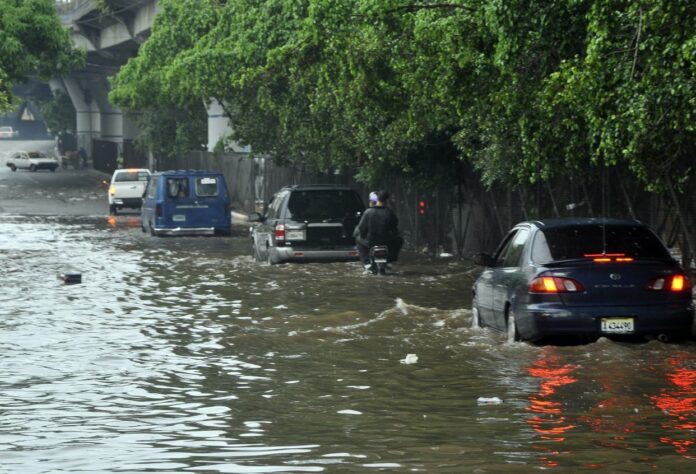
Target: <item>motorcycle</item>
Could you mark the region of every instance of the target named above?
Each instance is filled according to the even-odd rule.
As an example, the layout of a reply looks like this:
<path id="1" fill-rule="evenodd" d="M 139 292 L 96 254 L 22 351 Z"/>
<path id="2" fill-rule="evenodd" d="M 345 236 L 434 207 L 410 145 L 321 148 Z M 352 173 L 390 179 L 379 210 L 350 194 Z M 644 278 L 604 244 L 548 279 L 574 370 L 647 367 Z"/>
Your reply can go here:
<path id="1" fill-rule="evenodd" d="M 370 271 L 375 274 L 385 275 L 387 270 L 388 258 L 388 247 L 383 245 L 377 245 L 371 247 L 369 252 L 370 266 Z"/>

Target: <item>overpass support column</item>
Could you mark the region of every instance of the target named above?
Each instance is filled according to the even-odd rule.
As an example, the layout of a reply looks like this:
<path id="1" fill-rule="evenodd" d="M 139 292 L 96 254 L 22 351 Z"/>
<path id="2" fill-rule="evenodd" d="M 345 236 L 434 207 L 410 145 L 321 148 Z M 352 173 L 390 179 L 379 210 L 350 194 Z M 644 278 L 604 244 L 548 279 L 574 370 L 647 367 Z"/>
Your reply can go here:
<path id="1" fill-rule="evenodd" d="M 84 146 L 87 150 L 91 150 L 92 140 L 100 135 L 101 129 L 101 119 L 98 105 L 93 97 L 91 89 L 88 84 L 78 79 L 69 77 L 62 79 L 63 88 L 68 94 L 76 110 L 76 116 L 77 128 L 76 133 L 79 146 Z"/>
<path id="2" fill-rule="evenodd" d="M 208 118 L 208 144 L 207 148 L 209 152 L 213 151 L 219 140 L 230 134 L 233 130 L 230 126 L 228 117 L 226 116 L 220 103 L 214 99 L 212 99 L 207 108 Z M 250 147 L 244 147 L 235 142 L 231 145 L 234 152 L 250 152 Z"/>

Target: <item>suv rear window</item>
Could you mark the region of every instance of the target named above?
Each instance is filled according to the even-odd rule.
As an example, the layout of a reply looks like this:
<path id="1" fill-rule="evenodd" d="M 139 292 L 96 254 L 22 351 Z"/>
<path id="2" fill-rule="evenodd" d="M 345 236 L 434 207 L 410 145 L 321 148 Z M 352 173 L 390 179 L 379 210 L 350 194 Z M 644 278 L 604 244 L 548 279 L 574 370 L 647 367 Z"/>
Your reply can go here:
<path id="1" fill-rule="evenodd" d="M 115 182 L 142 181 L 148 181 L 150 175 L 146 172 L 140 171 L 141 172 L 135 171 L 127 171 L 125 172 L 121 172 L 117 173 L 114 179 Z"/>
<path id="2" fill-rule="evenodd" d="M 613 253 L 621 253 L 628 257 L 666 259 L 670 258 L 670 254 L 658 238 L 648 228 L 641 226 L 619 225 L 582 225 L 546 229 L 536 235 L 532 251 L 532 259 L 536 262 L 545 262 L 572 259 L 584 259 L 588 254 Z"/>
<path id="3" fill-rule="evenodd" d="M 314 219 L 341 219 L 347 216 L 354 215 L 364 209 L 362 202 L 357 194 L 351 190 L 296 190 L 291 193 L 288 203 L 287 209 L 291 219 L 297 220 Z"/>

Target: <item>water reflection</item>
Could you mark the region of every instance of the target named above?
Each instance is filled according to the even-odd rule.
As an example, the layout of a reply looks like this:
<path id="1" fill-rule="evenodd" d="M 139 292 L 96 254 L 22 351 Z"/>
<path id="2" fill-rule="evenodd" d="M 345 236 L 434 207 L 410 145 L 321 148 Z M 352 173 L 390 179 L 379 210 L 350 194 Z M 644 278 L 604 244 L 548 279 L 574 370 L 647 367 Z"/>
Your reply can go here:
<path id="1" fill-rule="evenodd" d="M 682 456 L 691 459 L 696 459 L 696 437 L 693 432 L 696 428 L 696 383 L 696 370 L 692 368 L 696 362 L 692 354 L 680 352 L 667 359 L 667 369 L 665 376 L 671 385 L 661 389 L 659 394 L 651 397 L 652 403 L 670 418 L 661 424 L 668 434 L 659 438 L 661 443 L 673 446 L 676 452 Z"/>
<path id="2" fill-rule="evenodd" d="M 111 230 L 126 229 L 141 228 L 141 221 L 139 216 L 119 216 L 109 215 L 106 220 L 108 228 Z"/>
<path id="3" fill-rule="evenodd" d="M 526 421 L 539 436 L 543 440 L 558 444 L 554 445 L 544 444 L 536 447 L 547 453 L 539 458 L 544 467 L 555 467 L 559 465 L 555 458 L 561 454 L 561 443 L 565 442 L 567 433 L 576 428 L 575 424 L 569 422 L 563 411 L 563 402 L 558 399 L 564 396 L 558 393 L 560 389 L 578 381 L 573 373 L 579 369 L 577 365 L 565 363 L 557 348 L 545 347 L 539 354 L 533 365 L 526 369 L 528 374 L 539 380 L 539 390 L 528 397 L 529 403 L 527 410 L 535 415 L 530 417 Z"/>

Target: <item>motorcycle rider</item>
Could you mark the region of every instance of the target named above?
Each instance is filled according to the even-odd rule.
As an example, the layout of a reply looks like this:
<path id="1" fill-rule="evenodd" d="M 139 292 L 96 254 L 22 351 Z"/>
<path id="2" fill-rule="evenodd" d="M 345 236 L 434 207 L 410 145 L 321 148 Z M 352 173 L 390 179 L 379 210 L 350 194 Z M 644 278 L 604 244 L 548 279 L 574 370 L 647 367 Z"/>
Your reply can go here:
<path id="1" fill-rule="evenodd" d="M 367 269 L 370 265 L 369 254 L 370 247 L 377 245 L 386 245 L 389 250 L 388 261 L 391 262 L 397 261 L 400 250 L 403 244 L 403 240 L 398 231 L 398 219 L 393 211 L 386 205 L 390 194 L 386 191 L 379 191 L 376 196 L 377 201 L 374 206 L 367 208 L 355 230 L 356 242 L 360 255 L 361 260 Z"/>

